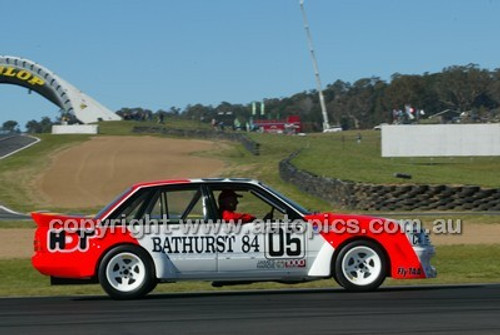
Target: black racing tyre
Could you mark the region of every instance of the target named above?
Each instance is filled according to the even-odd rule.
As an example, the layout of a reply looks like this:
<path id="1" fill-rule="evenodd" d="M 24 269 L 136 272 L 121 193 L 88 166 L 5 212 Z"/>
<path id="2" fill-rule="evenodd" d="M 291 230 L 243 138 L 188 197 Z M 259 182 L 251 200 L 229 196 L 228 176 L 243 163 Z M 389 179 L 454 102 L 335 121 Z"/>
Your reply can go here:
<path id="1" fill-rule="evenodd" d="M 334 278 L 342 287 L 349 291 L 371 291 L 376 289 L 382 284 L 386 277 L 387 262 L 386 257 L 381 247 L 372 241 L 362 240 L 358 240 L 349 243 L 341 249 L 335 260 L 334 269 L 335 273 Z"/>
<path id="2" fill-rule="evenodd" d="M 131 245 L 123 245 L 112 249 L 104 256 L 99 266 L 98 273 L 99 282 L 108 295 L 114 299 L 120 300 L 129 299 L 135 299 L 143 297 L 155 288 L 157 282 L 155 276 L 155 272 L 153 264 L 149 256 L 145 250 L 137 246 Z"/>
<path id="3" fill-rule="evenodd" d="M 441 198 L 447 198 L 454 195 L 456 192 L 452 190 L 448 189 L 446 189 L 442 192 L 437 194 L 438 197 Z"/>
<path id="4" fill-rule="evenodd" d="M 466 203 L 462 205 L 462 208 L 468 210 L 473 209 L 475 207 L 474 204 L 469 202 L 470 203 Z"/>
<path id="5" fill-rule="evenodd" d="M 156 287 L 158 283 L 159 282 L 155 279 L 154 279 L 151 284 L 146 293 L 147 294 L 148 294 L 153 291 Z"/>

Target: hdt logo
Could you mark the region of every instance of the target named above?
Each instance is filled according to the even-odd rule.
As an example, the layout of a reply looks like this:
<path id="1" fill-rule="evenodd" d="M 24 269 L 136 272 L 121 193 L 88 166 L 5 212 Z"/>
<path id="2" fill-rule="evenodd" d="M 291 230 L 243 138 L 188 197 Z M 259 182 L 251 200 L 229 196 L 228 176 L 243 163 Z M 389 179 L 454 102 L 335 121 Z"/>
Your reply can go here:
<path id="1" fill-rule="evenodd" d="M 83 252 L 88 250 L 89 246 L 89 240 L 97 235 L 95 230 L 83 229 L 79 229 L 75 230 L 67 231 L 63 229 L 50 229 L 48 232 L 48 250 L 51 252 L 72 252 L 77 250 Z"/>

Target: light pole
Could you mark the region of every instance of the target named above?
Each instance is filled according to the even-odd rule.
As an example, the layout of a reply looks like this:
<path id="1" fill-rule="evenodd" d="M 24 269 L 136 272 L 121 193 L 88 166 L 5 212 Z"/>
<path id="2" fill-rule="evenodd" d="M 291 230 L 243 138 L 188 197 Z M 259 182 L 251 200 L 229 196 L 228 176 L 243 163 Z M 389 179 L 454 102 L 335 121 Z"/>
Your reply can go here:
<path id="1" fill-rule="evenodd" d="M 330 129 L 328 118 L 326 107 L 322 90 L 321 80 L 320 79 L 319 70 L 313 46 L 312 39 L 307 18 L 304 7 L 304 0 L 300 0 L 299 2 L 302 13 L 308 44 L 313 64 L 314 71 L 317 89 L 318 90 L 319 98 L 323 119 L 323 130 Z"/>

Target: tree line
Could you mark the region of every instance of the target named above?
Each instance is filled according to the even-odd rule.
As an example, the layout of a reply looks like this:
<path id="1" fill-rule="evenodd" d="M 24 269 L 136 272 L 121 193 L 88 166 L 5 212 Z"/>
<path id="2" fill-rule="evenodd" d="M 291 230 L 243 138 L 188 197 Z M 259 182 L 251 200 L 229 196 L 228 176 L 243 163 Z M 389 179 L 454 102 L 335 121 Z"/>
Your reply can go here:
<path id="1" fill-rule="evenodd" d="M 499 121 L 500 91 L 500 69 L 490 71 L 475 64 L 462 66 L 450 66 L 438 73 L 418 75 L 393 74 L 389 83 L 377 77 L 362 78 L 352 83 L 339 80 L 327 85 L 323 92 L 330 123 L 346 129 L 359 129 L 370 128 L 381 123 L 391 123 L 393 119 L 393 110 L 403 109 L 406 104 L 425 112 L 425 118 L 446 110 L 451 110 L 458 113 L 466 112 L 469 116 L 469 121 L 482 122 Z M 312 124 L 313 128 L 321 130 L 322 116 L 317 91 L 311 90 L 295 94 L 289 97 L 265 99 L 265 115 L 260 117 L 278 119 L 291 115 L 300 115 L 303 122 Z M 229 111 L 245 122 L 251 115 L 251 104 L 243 105 L 223 102 L 216 107 L 198 104 L 187 106 L 181 115 L 186 118 L 208 120 Z"/>
<path id="2" fill-rule="evenodd" d="M 446 110 L 454 111 L 456 116 L 465 113 L 468 117 L 465 122 L 500 122 L 500 68 L 491 71 L 479 67 L 476 63 L 463 66 L 450 66 L 437 73 L 425 73 L 421 75 L 393 74 L 388 82 L 376 77 L 362 78 L 352 83 L 339 80 L 327 85 L 323 92 L 331 125 L 340 126 L 344 129 L 367 129 L 381 123 L 391 123 L 394 117 L 393 111 L 402 109 L 406 106 L 425 111 L 423 119 Z M 322 117 L 317 90 L 308 90 L 283 98 L 269 98 L 262 100 L 265 106 L 263 116 L 259 107 L 252 109 L 252 103 L 247 104 L 223 102 L 216 106 L 199 104 L 189 104 L 183 109 L 176 107 L 154 111 L 140 107 L 132 108 L 122 108 L 116 112 L 126 120 L 162 120 L 166 117 L 174 117 L 209 122 L 213 119 L 230 123 L 235 117 L 243 124 L 251 119 L 283 119 L 291 115 L 299 115 L 309 131 L 321 131 Z M 31 120 L 25 126 L 30 133 L 49 132 L 53 122 L 45 116 L 39 121 Z M 2 128 L 11 130 L 18 129 L 11 121 Z M 62 117 L 54 122 L 60 121 Z"/>

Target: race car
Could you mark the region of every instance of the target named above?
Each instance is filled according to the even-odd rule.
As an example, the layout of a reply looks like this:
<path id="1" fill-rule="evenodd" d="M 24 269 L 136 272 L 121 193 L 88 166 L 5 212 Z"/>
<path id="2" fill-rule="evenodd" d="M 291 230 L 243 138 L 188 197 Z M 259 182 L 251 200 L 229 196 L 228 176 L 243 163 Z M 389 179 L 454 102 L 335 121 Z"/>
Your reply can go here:
<path id="1" fill-rule="evenodd" d="M 104 290 L 114 299 L 131 299 L 143 297 L 154 289 L 157 284 L 189 280 L 211 281 L 214 286 L 270 281 L 285 283 L 298 283 L 328 278 L 332 278 L 349 291 L 367 291 L 377 289 L 387 277 L 402 279 L 432 278 L 436 276 L 436 270 L 429 262 L 435 251 L 425 230 L 414 223 L 401 222 L 368 216 L 311 212 L 268 186 L 256 180 L 241 178 L 212 178 L 176 180 L 139 183 L 127 189 L 94 217 L 72 216 L 40 212 L 31 213 L 37 227 L 34 238 L 33 266 L 42 274 L 50 276 L 52 284 L 100 283 Z M 222 209 L 222 198 L 228 194 L 237 199 L 230 215 Z"/>

